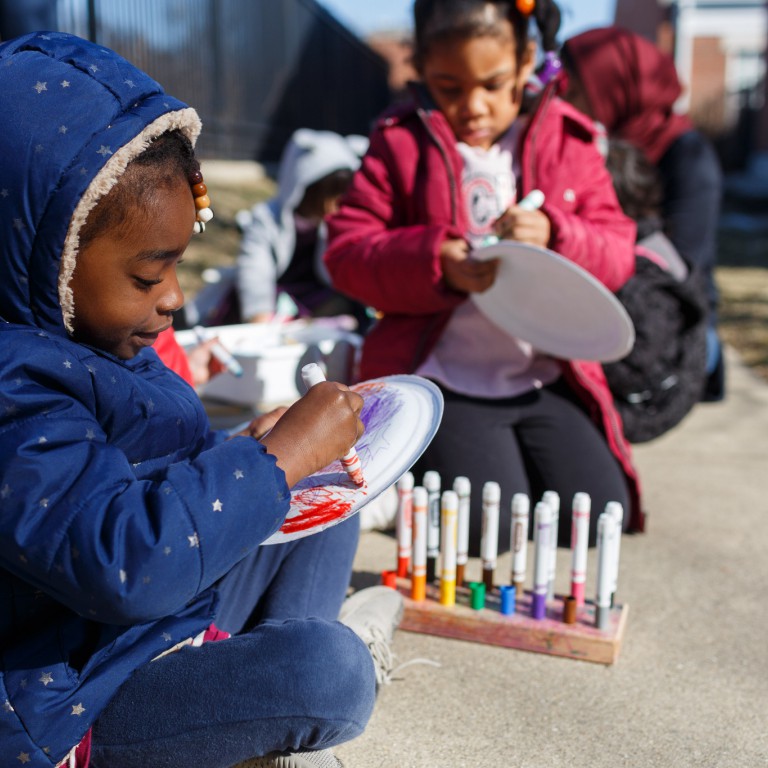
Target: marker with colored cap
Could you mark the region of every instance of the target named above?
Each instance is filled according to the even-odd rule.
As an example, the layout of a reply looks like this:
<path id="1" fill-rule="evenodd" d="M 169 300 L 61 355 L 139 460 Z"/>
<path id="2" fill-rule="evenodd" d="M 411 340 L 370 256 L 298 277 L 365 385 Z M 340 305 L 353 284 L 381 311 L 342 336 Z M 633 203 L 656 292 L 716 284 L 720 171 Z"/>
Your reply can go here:
<path id="1" fill-rule="evenodd" d="M 535 619 L 543 619 L 546 614 L 546 608 L 550 551 L 550 541 L 552 533 L 552 511 L 549 505 L 543 501 L 537 503 L 534 509 L 534 574 L 531 616 Z"/>
<path id="2" fill-rule="evenodd" d="M 414 483 L 414 476 L 409 470 L 397 481 L 398 504 L 396 520 L 396 535 L 398 547 L 397 575 L 401 578 L 407 578 L 412 549 L 412 499 Z"/>
<path id="3" fill-rule="evenodd" d="M 545 195 L 540 189 L 534 189 L 527 194 L 516 206 L 520 208 L 529 211 L 537 210 L 545 203 Z"/>
<path id="4" fill-rule="evenodd" d="M 550 557 L 548 569 L 548 579 L 547 596 L 550 601 L 554 598 L 556 571 L 557 549 L 558 542 L 559 520 L 560 498 L 557 492 L 549 490 L 544 492 L 541 500 L 547 503 L 552 511 L 552 531 L 550 545 Z"/>
<path id="5" fill-rule="evenodd" d="M 489 481 L 484 484 L 482 494 L 482 528 L 480 552 L 482 564 L 483 581 L 488 592 L 494 588 L 494 577 L 498 554 L 499 507 L 500 501 L 500 487 L 498 483 L 493 481 Z"/>
<path id="6" fill-rule="evenodd" d="M 441 558 L 440 581 L 440 604 L 446 606 L 454 606 L 456 597 L 456 569 L 457 551 L 458 497 L 454 491 L 447 490 L 442 493 L 441 500 Z"/>
<path id="7" fill-rule="evenodd" d="M 521 200 L 516 205 L 523 210 L 531 211 L 539 209 L 545 201 L 545 195 L 540 189 L 535 189 L 530 192 Z M 489 234 L 482 241 L 483 246 L 493 245 L 501 240 L 496 234 Z"/>
<path id="8" fill-rule="evenodd" d="M 347 454 L 340 459 L 342 465 L 348 474 L 350 478 L 356 485 L 361 486 L 365 484 L 361 462 L 353 446 Z M 325 375 L 317 363 L 310 363 L 303 366 L 301 373 L 303 382 L 307 389 L 309 389 L 317 384 L 326 381 Z"/>
<path id="9" fill-rule="evenodd" d="M 512 615 L 515 613 L 516 605 L 516 589 L 514 585 L 500 585 L 501 602 L 500 611 L 503 615 Z"/>
<path id="10" fill-rule="evenodd" d="M 515 493 L 511 502 L 511 534 L 510 549 L 512 556 L 511 579 L 519 595 L 523 595 L 525 583 L 527 563 L 527 551 L 530 503 L 528 495 L 523 493 Z"/>
<path id="11" fill-rule="evenodd" d="M 456 581 L 458 585 L 464 585 L 465 569 L 468 559 L 469 526 L 471 485 L 469 479 L 463 476 L 459 476 L 454 479 L 453 488 L 458 497 L 458 521 L 457 544 L 457 564 Z"/>
<path id="12" fill-rule="evenodd" d="M 439 473 L 430 470 L 424 473 L 423 484 L 428 494 L 427 545 L 427 581 L 431 583 L 435 580 L 437 573 L 437 563 L 440 545 L 440 501 L 441 479 Z"/>
<path id="13" fill-rule="evenodd" d="M 482 610 L 485 605 L 486 588 L 484 582 L 470 582 L 470 607 L 475 610 Z"/>
<path id="14" fill-rule="evenodd" d="M 210 354 L 223 365 L 229 373 L 237 377 L 243 376 L 243 368 L 237 360 L 220 342 L 216 342 L 210 348 Z M 193 328 L 194 332 L 197 338 L 200 342 L 206 342 L 209 338 L 208 333 L 204 327 L 198 325 Z"/>
<path id="15" fill-rule="evenodd" d="M 598 629 L 606 629 L 609 623 L 613 569 L 617 536 L 615 517 L 610 513 L 604 512 L 598 517 L 597 530 L 597 584 L 595 604 L 596 608 L 595 624 Z"/>
<path id="16" fill-rule="evenodd" d="M 413 488 L 413 537 L 412 560 L 412 587 L 411 598 L 416 601 L 423 601 L 426 597 L 427 536 L 427 490 L 419 485 Z"/>
<path id="17" fill-rule="evenodd" d="M 613 515 L 617 525 L 616 532 L 616 542 L 612 567 L 611 588 L 611 607 L 615 602 L 615 596 L 617 591 L 621 543 L 623 523 L 623 506 L 618 502 L 613 501 L 606 504 L 605 511 Z"/>
<path id="18" fill-rule="evenodd" d="M 581 607 L 585 600 L 585 589 L 591 504 L 591 500 L 588 494 L 579 492 L 574 495 L 572 506 L 571 546 L 572 552 L 571 583 L 571 596 L 575 599 L 577 607 Z"/>

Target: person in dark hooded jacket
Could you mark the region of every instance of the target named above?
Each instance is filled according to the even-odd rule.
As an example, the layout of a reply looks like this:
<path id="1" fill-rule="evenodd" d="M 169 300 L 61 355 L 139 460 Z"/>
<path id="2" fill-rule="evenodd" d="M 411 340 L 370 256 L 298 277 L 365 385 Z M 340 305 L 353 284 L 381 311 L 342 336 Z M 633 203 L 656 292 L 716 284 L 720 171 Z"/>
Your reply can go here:
<path id="1" fill-rule="evenodd" d="M 192 149 L 201 126 L 197 114 L 112 51 L 63 33 L 37 33 L 0 44 L 0 554 L 0 763 L 39 768 L 66 765 L 120 766 L 228 766 L 256 756 L 258 765 L 337 765 L 328 748 L 359 734 L 370 716 L 375 693 L 375 669 L 358 625 L 335 622 L 345 595 L 357 541 L 356 518 L 309 537 L 274 546 L 260 547 L 284 523 L 293 484 L 347 452 L 361 432 L 359 395 L 331 382 L 317 385 L 278 419 L 257 420 L 235 438 L 212 430 L 194 389 L 162 364 L 151 346 L 183 302 L 175 270 L 192 234 L 210 216 L 209 199 Z"/>

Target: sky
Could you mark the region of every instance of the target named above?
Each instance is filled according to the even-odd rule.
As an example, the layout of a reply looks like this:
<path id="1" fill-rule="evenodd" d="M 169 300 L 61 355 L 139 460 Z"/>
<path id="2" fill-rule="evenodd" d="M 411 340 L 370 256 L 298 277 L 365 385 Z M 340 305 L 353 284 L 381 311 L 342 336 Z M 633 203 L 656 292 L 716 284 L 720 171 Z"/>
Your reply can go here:
<path id="1" fill-rule="evenodd" d="M 361 36 L 372 32 L 384 30 L 410 29 L 412 0 L 317 0 L 324 6 L 340 21 L 352 31 Z M 612 22 L 616 0 L 559 0 L 563 20 L 558 39 L 563 40 L 579 32 L 592 27 L 605 25 Z"/>

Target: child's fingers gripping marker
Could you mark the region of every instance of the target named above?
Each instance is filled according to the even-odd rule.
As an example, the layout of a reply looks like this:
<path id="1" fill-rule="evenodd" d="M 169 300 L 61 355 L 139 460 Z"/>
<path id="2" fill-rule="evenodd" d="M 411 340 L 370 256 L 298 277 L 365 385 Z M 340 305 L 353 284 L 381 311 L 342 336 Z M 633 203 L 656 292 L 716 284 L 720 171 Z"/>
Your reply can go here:
<path id="1" fill-rule="evenodd" d="M 362 486 L 366 483 L 363 474 L 361 461 L 353 446 L 347 454 L 340 459 L 342 465 L 347 472 L 351 480 L 358 486 Z M 303 382 L 308 389 L 317 384 L 326 380 L 324 373 L 318 364 L 314 363 L 310 363 L 302 367 L 302 378 Z"/>

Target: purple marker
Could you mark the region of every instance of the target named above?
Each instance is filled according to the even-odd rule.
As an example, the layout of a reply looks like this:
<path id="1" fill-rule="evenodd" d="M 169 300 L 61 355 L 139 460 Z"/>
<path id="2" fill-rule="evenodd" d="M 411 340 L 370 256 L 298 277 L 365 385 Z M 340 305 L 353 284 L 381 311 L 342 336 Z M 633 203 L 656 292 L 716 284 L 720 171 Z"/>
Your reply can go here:
<path id="1" fill-rule="evenodd" d="M 533 619 L 543 619 L 546 614 L 546 608 L 552 528 L 552 510 L 546 502 L 538 502 L 534 510 L 534 576 L 531 615 Z"/>

